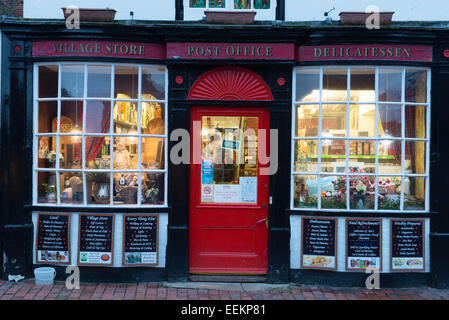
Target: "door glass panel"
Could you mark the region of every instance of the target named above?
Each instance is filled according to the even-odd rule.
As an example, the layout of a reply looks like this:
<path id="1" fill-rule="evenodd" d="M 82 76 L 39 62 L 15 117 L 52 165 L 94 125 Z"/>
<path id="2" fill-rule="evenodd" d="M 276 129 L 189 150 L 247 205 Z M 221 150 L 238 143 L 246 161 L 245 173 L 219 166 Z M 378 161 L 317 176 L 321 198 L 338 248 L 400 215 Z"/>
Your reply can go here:
<path id="1" fill-rule="evenodd" d="M 202 144 L 201 183 L 201 203 L 257 203 L 258 159 L 258 135 L 259 119 L 256 117 L 232 116 L 202 116 Z"/>

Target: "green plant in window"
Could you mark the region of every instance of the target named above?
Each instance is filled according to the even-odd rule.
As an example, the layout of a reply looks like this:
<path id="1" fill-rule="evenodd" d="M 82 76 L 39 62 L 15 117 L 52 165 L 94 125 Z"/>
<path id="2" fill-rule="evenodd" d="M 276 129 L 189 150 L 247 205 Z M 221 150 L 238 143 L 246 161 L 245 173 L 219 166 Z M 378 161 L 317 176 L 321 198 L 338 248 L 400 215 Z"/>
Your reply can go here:
<path id="1" fill-rule="evenodd" d="M 225 0 L 210 0 L 209 5 L 210 8 L 224 8 L 225 6 Z"/>
<path id="2" fill-rule="evenodd" d="M 270 0 L 254 0 L 254 9 L 269 9 L 270 7 Z"/>
<path id="3" fill-rule="evenodd" d="M 234 0 L 234 9 L 250 9 L 250 0 Z"/>
<path id="4" fill-rule="evenodd" d="M 395 201 L 390 199 L 384 198 L 383 199 L 379 199 L 378 208 L 380 210 L 397 210 L 400 208 L 400 204 L 399 201 Z"/>
<path id="5" fill-rule="evenodd" d="M 205 8 L 206 6 L 206 0 L 190 0 L 190 7 L 193 8 Z"/>
<path id="6" fill-rule="evenodd" d="M 327 198 L 322 198 L 321 205 L 322 208 L 329 209 L 346 209 L 346 203 L 340 200 L 342 199 L 335 197 L 325 197 Z"/>

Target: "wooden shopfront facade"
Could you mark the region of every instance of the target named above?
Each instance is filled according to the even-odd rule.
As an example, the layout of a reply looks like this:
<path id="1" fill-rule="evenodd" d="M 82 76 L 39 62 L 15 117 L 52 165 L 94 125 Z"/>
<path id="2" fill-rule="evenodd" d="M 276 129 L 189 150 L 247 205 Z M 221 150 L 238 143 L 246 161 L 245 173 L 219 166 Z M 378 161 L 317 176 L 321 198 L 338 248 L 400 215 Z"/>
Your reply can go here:
<path id="1" fill-rule="evenodd" d="M 383 286 L 403 286 L 413 284 L 447 285 L 448 205 L 444 200 L 447 177 L 447 131 L 444 122 L 448 100 L 445 91 L 449 77 L 449 34 L 435 26 L 413 27 L 402 25 L 380 30 L 287 23 L 244 26 L 220 26 L 194 22 L 138 22 L 128 26 L 112 23 L 83 25 L 80 30 L 66 30 L 63 22 L 4 20 L 2 27 L 2 77 L 1 150 L 2 212 L 1 216 L 2 278 L 12 274 L 32 275 L 33 268 L 47 264 L 57 269 L 57 279 L 64 279 L 66 265 L 80 266 L 82 281 L 143 281 L 203 279 L 213 276 L 254 277 L 273 283 L 329 283 L 364 286 L 367 267 L 379 268 Z"/>

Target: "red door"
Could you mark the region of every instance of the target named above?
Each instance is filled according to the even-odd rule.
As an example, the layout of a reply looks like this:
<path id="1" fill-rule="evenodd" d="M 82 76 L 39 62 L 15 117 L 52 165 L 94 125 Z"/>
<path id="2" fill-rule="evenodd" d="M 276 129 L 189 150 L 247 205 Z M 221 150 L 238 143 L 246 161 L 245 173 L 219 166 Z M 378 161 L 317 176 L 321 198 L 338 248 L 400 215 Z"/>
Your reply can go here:
<path id="1" fill-rule="evenodd" d="M 260 129 L 269 130 L 269 114 L 267 110 L 256 108 L 193 108 L 191 115 L 192 125 L 190 223 L 190 273 L 240 274 L 267 274 L 267 256 L 268 176 L 261 174 L 260 170 L 268 165 L 262 165 L 259 160 L 259 150 L 265 154 L 268 149 L 268 141 L 264 142 L 260 138 Z"/>

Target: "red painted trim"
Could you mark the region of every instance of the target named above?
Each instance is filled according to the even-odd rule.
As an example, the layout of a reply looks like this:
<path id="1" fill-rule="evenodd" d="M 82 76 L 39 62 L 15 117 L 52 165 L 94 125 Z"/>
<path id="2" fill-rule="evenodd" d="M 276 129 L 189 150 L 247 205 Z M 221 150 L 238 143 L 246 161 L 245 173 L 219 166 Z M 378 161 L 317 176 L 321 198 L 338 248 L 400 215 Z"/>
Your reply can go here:
<path id="1" fill-rule="evenodd" d="M 255 73 L 247 69 L 235 66 L 219 67 L 209 71 L 204 74 L 195 82 L 190 91 L 187 98 L 191 100 L 231 100 L 264 101 L 273 101 L 273 96 L 269 87 L 261 77 Z"/>
<path id="2" fill-rule="evenodd" d="M 432 62 L 433 54 L 433 50 L 432 46 L 398 45 L 321 45 L 319 46 L 301 46 L 296 48 L 296 60 L 301 62 L 306 61 L 324 61 L 347 60 L 362 60 L 399 61 Z"/>
<path id="3" fill-rule="evenodd" d="M 172 59 L 176 57 L 183 59 L 223 59 L 256 60 L 294 60 L 294 44 L 282 43 L 284 44 L 272 43 L 167 43 L 167 59 Z"/>
<path id="4" fill-rule="evenodd" d="M 165 59 L 165 45 L 161 44 L 136 43 L 118 42 L 94 41 L 73 41 L 68 40 L 64 41 L 43 41 L 33 42 L 32 51 L 32 57 L 43 57 L 47 56 L 52 57 L 76 56 L 95 57 L 106 57 L 129 58 L 154 59 L 163 60 Z"/>

